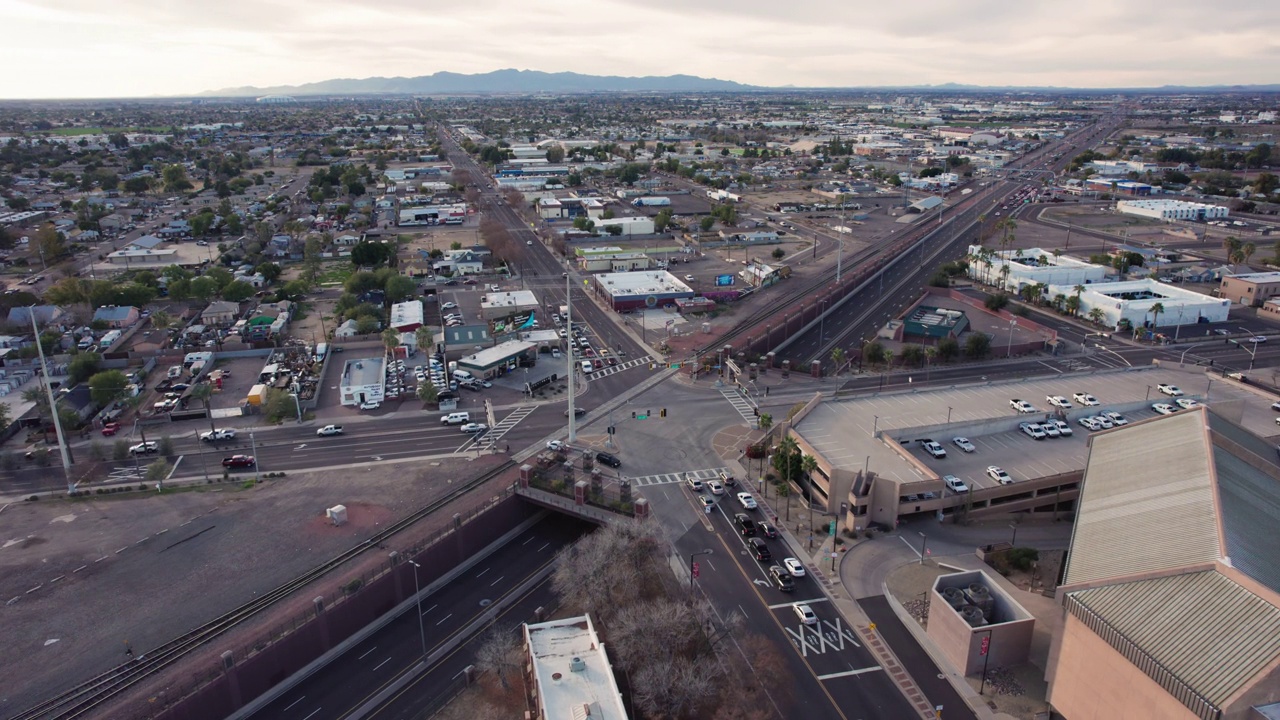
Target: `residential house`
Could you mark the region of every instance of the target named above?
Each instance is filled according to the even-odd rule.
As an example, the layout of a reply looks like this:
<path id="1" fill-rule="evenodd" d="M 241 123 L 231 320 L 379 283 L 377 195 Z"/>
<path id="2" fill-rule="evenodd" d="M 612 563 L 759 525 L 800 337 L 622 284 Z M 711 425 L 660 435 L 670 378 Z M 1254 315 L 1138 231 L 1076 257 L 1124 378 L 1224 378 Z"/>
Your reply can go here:
<path id="1" fill-rule="evenodd" d="M 30 307 L 22 306 L 11 308 L 8 314 L 7 321 L 9 325 L 31 328 L 31 316 L 34 312 L 37 323 L 42 326 L 59 323 L 67 314 L 62 308 L 55 305 L 41 305 Z"/>
<path id="2" fill-rule="evenodd" d="M 201 322 L 206 325 L 225 327 L 233 323 L 239 313 L 239 304 L 227 301 L 214 301 L 201 313 Z"/>
<path id="3" fill-rule="evenodd" d="M 141 314 L 136 307 L 126 306 L 106 306 L 96 309 L 92 320 L 105 322 L 108 327 L 115 329 L 127 328 L 138 322 Z"/>

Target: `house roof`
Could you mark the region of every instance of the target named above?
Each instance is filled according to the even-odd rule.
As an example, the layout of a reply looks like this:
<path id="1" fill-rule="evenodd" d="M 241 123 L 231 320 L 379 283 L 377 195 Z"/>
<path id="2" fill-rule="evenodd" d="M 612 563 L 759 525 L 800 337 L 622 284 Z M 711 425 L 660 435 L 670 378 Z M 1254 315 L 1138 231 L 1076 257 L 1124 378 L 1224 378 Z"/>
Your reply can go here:
<path id="1" fill-rule="evenodd" d="M 239 304 L 228 301 L 213 301 L 203 310 L 203 314 L 212 314 L 235 313 L 239 312 Z"/>
<path id="2" fill-rule="evenodd" d="M 127 320 L 132 312 L 137 310 L 130 306 L 105 306 L 97 309 L 94 314 L 93 319 L 110 322 L 114 321 L 118 322 Z"/>

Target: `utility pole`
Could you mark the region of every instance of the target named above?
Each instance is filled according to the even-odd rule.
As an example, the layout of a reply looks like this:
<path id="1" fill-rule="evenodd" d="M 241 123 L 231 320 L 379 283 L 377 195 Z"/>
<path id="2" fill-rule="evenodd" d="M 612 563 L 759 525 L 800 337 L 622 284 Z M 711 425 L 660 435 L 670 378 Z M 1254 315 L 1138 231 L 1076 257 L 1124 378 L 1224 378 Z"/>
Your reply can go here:
<path id="1" fill-rule="evenodd" d="M 67 442 L 62 429 L 55 397 L 49 379 L 47 367 L 36 319 L 35 306 L 28 306 L 40 362 L 42 379 L 48 397 L 51 415 L 59 448 L 64 470 L 64 475 L 67 485 L 67 490 L 69 494 L 75 491 L 75 484 L 72 480 L 71 465 L 71 459 Z"/>
<path id="2" fill-rule="evenodd" d="M 568 442 L 572 445 L 576 440 L 575 389 L 574 379 L 577 368 L 574 360 L 573 349 L 574 345 L 573 341 L 572 288 L 572 279 L 566 271 L 566 294 L 567 316 L 566 323 L 568 327 L 567 337 L 570 341 L 566 350 L 566 359 L 568 370 L 567 374 L 568 380 L 568 411 L 569 421 Z"/>

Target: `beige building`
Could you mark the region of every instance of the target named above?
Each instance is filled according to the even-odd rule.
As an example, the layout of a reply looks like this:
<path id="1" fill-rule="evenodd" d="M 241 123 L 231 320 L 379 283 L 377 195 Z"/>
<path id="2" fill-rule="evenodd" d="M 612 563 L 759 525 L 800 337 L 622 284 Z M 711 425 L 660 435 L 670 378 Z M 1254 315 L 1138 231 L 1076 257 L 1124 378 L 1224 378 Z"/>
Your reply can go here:
<path id="1" fill-rule="evenodd" d="M 1237 275 L 1224 275 L 1221 282 L 1219 294 L 1232 302 L 1253 307 L 1261 307 L 1268 300 L 1274 297 L 1280 296 L 1280 272 L 1263 272 Z"/>
<path id="2" fill-rule="evenodd" d="M 1280 473 L 1276 446 L 1203 407 L 1093 435 L 1063 582 L 1057 592 L 1064 619 L 1062 632 L 1053 639 L 1047 672 L 1049 704 L 1065 718 L 1247 719 L 1280 716 L 1280 536 L 1275 529 L 1280 513 Z"/>

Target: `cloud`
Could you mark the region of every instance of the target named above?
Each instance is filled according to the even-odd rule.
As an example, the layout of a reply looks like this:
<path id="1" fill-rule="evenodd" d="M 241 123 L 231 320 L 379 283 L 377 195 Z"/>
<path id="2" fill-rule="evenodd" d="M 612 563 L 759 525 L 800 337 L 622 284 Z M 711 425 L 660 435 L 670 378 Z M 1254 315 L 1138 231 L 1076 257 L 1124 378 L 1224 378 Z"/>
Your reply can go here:
<path id="1" fill-rule="evenodd" d="M 494 0 L 448 3 L 413 0 L 168 0 L 0 0 L 0 19 L 9 31 L 2 57 L 10 70 L 0 80 L 0 97 L 117 96 L 194 93 L 223 87 L 297 84 L 340 77 L 415 76 L 444 70 L 473 74 L 507 67 L 635 76 L 686 73 L 758 85 L 828 87 L 960 83 L 984 85 L 1043 85 L 1099 87 L 1276 82 L 1280 17 L 1271 3 L 1253 0 L 1214 5 L 1192 0 L 1170 0 L 1157 7 L 1108 0 L 1076 0 L 1071 3 L 921 0 L 913 3 L 745 0 L 691 4 L 684 0 L 566 0 L 552 4 Z"/>

